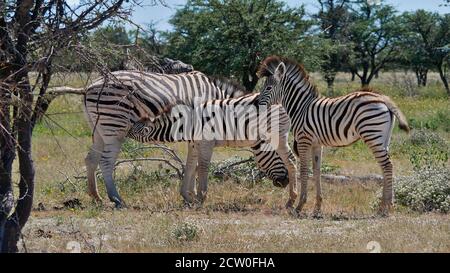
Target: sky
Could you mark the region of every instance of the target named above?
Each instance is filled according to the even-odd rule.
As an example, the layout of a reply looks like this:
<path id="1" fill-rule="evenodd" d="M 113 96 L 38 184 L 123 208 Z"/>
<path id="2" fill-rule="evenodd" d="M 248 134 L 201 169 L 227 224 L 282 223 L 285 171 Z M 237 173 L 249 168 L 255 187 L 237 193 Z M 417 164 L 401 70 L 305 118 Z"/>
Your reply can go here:
<path id="1" fill-rule="evenodd" d="M 132 16 L 132 20 L 136 23 L 143 25 L 153 22 L 155 23 L 158 30 L 170 30 L 171 26 L 168 21 L 178 8 L 182 7 L 186 2 L 186 0 L 165 0 L 167 7 L 161 5 L 153 6 L 146 5 L 144 8 L 136 8 Z M 450 7 L 444 7 L 438 6 L 444 2 L 443 0 L 385 0 L 385 2 L 394 6 L 399 12 L 412 11 L 419 9 L 424 9 L 430 11 L 435 11 L 441 13 L 450 13 Z M 317 8 L 317 0 L 284 0 L 291 7 L 296 7 L 304 3 L 307 11 L 313 13 Z M 143 3 L 150 2 L 150 0 L 144 0 Z M 78 0 L 70 0 L 74 2 Z"/>

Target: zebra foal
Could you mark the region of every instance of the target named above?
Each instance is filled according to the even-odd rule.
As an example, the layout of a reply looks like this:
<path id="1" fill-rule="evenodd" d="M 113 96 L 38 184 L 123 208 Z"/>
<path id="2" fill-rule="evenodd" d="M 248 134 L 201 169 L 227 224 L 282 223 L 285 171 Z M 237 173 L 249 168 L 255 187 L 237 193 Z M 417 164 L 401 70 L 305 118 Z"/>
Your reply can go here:
<path id="1" fill-rule="evenodd" d="M 350 145 L 361 138 L 371 150 L 383 172 L 384 180 L 381 204 L 379 212 L 383 215 L 387 215 L 392 204 L 393 198 L 392 185 L 393 169 L 389 154 L 389 145 L 395 118 L 399 119 L 399 128 L 408 132 L 409 128 L 406 118 L 392 100 L 388 97 L 377 93 L 361 91 L 355 92 L 336 98 L 328 98 L 319 94 L 315 86 L 309 81 L 309 77 L 301 65 L 289 59 L 273 56 L 265 59 L 262 63 L 258 73 L 260 77 L 266 77 L 265 82 L 261 90 L 260 105 L 267 105 L 281 103 L 285 108 L 291 120 L 291 126 L 294 136 L 294 151 L 300 159 L 300 174 L 301 190 L 299 203 L 296 209 L 299 213 L 306 202 L 307 194 L 308 164 L 312 155 L 313 169 L 313 177 L 316 188 L 316 199 L 314 212 L 315 216 L 320 214 L 322 201 L 320 179 L 320 170 L 322 151 L 322 146 L 338 147 Z"/>

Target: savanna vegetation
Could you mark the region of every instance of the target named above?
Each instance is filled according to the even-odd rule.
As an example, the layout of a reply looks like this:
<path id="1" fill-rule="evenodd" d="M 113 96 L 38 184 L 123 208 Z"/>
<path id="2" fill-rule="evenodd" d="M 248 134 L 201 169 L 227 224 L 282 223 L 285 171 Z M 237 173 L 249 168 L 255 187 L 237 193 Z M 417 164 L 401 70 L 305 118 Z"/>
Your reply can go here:
<path id="1" fill-rule="evenodd" d="M 1 1 L 2 14 L 0 19 L 1 49 L 1 142 L 0 195 L 2 202 L 0 224 L 2 251 L 59 252 L 73 251 L 96 252 L 238 251 L 323 252 L 368 252 L 371 248 L 369 242 L 376 241 L 384 252 L 450 252 L 450 109 L 448 80 L 450 60 L 450 14 L 422 11 L 400 13 L 382 1 L 378 5 L 369 1 L 317 0 L 318 10 L 312 15 L 302 7 L 293 8 L 278 0 L 254 1 L 241 0 L 221 1 L 188 0 L 171 18 L 172 30 L 160 33 L 153 24 L 138 29 L 126 20 L 139 3 L 120 1 L 87 1 L 75 10 L 67 1 L 25 1 Z M 393 98 L 408 119 L 412 131 L 409 136 L 395 128 L 390 147 L 394 166 L 395 210 L 388 219 L 374 216 L 380 192 L 379 178 L 380 170 L 368 148 L 360 141 L 349 147 L 325 149 L 322 170 L 324 176 L 323 195 L 323 219 L 293 217 L 284 208 L 287 191 L 277 188 L 257 171 L 253 161 L 233 166 L 234 162 L 249 158 L 252 154 L 244 149 L 216 148 L 213 158 L 208 198 L 202 207 L 185 209 L 178 191 L 180 181 L 174 168 L 162 161 L 130 160 L 138 158 L 163 158 L 179 168 L 187 150 L 183 143 L 169 144 L 176 157 L 154 146 L 126 141 L 115 172 L 119 191 L 130 207 L 116 211 L 105 199 L 102 205 L 93 202 L 87 194 L 84 159 L 91 142 L 91 133 L 82 113 L 81 97 L 77 95 L 57 96 L 48 106 L 45 102 L 53 86 L 83 87 L 98 76 L 122 68 L 130 57 L 144 63 L 153 55 L 179 59 L 208 74 L 233 78 L 250 90 L 258 90 L 257 68 L 260 60 L 272 54 L 290 57 L 303 63 L 321 92 L 331 96 L 338 96 L 368 86 Z M 310 182 L 310 197 L 305 210 L 311 212 L 313 208 L 313 187 Z M 98 175 L 101 194 L 106 197 L 99 171 Z"/>

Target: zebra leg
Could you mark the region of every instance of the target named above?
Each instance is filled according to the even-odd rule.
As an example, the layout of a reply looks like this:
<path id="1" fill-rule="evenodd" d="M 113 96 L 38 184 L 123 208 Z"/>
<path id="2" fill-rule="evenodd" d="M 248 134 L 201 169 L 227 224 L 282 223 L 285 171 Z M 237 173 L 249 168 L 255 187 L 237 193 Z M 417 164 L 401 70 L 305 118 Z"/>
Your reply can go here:
<path id="1" fill-rule="evenodd" d="M 109 199 L 115 203 L 116 208 L 121 208 L 126 206 L 124 202 L 117 191 L 114 180 L 113 175 L 114 168 L 116 160 L 120 151 L 121 146 L 124 140 L 123 138 L 119 139 L 115 139 L 107 142 L 105 141 L 104 149 L 100 161 L 100 167 L 104 178 L 107 191 Z"/>
<path id="2" fill-rule="evenodd" d="M 198 148 L 199 155 L 198 162 L 198 170 L 197 170 L 199 182 L 197 188 L 197 202 L 202 203 L 205 201 L 207 194 L 208 172 L 210 164 L 214 146 L 214 141 L 203 141 Z"/>
<path id="3" fill-rule="evenodd" d="M 195 177 L 197 166 L 198 157 L 198 153 L 193 143 L 188 143 L 188 153 L 186 161 L 185 171 L 182 183 L 180 187 L 180 192 L 186 204 L 191 204 L 194 202 L 195 188 Z"/>
<path id="4" fill-rule="evenodd" d="M 292 208 L 295 202 L 298 195 L 297 192 L 297 180 L 296 178 L 297 174 L 296 159 L 294 155 L 290 149 L 287 140 L 287 135 L 286 138 L 280 136 L 280 141 L 278 147 L 277 152 L 286 166 L 288 170 L 289 184 L 289 199 L 285 207 L 289 209 Z"/>
<path id="5" fill-rule="evenodd" d="M 381 204 L 378 213 L 383 216 L 388 216 L 393 204 L 393 188 L 392 184 L 393 180 L 393 167 L 389 155 L 389 145 L 394 123 L 394 119 L 390 112 L 390 122 L 377 126 L 362 126 L 359 130 L 360 135 L 364 142 L 368 145 L 382 170 L 383 174 L 383 186 Z M 367 127 L 372 131 L 376 131 L 375 133 L 371 132 L 368 132 Z"/>
<path id="6" fill-rule="evenodd" d="M 315 183 L 316 193 L 316 201 L 314 210 L 313 215 L 316 217 L 320 217 L 321 213 L 322 196 L 321 189 L 321 169 L 320 171 L 321 166 L 322 150 L 322 146 L 317 145 L 313 145 L 312 147 L 313 177 Z"/>
<path id="7" fill-rule="evenodd" d="M 299 140 L 297 144 L 297 149 L 300 161 L 300 182 L 301 186 L 300 199 L 298 205 L 296 209 L 297 213 L 301 212 L 307 200 L 307 190 L 308 174 L 310 158 L 310 154 L 311 144 L 303 140 Z"/>
<path id="8" fill-rule="evenodd" d="M 382 197 L 380 207 L 378 213 L 383 216 L 388 216 L 393 204 L 393 188 L 392 184 L 393 180 L 393 166 L 391 162 L 387 148 L 383 147 L 377 149 L 378 145 L 377 147 L 371 147 L 373 153 L 376 159 L 382 170 L 383 174 L 383 182 Z"/>
<path id="9" fill-rule="evenodd" d="M 88 188 L 88 192 L 96 201 L 101 202 L 102 200 L 98 192 L 95 172 L 99 163 L 101 155 L 103 151 L 104 144 L 102 139 L 100 135 L 95 131 L 93 138 L 93 143 L 85 159 L 85 161 L 87 172 Z"/>

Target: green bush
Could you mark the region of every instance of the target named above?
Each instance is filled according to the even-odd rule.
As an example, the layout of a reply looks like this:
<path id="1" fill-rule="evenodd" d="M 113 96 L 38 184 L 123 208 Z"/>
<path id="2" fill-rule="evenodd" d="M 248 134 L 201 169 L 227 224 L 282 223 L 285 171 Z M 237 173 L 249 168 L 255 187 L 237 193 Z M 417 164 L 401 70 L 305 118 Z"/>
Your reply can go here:
<path id="1" fill-rule="evenodd" d="M 448 163 L 449 155 L 449 146 L 447 142 L 436 133 L 425 130 L 415 130 L 412 134 L 409 143 L 408 151 L 410 162 L 412 163 L 414 171 L 420 171 L 424 169 L 428 169 L 439 168 L 445 167 Z"/>
<path id="2" fill-rule="evenodd" d="M 427 129 L 435 131 L 438 130 L 442 130 L 446 132 L 450 132 L 450 111 L 446 110 L 438 110 L 437 112 L 431 115 L 419 118 L 411 118 L 409 121 L 410 125 L 412 128 L 421 129 Z"/>

